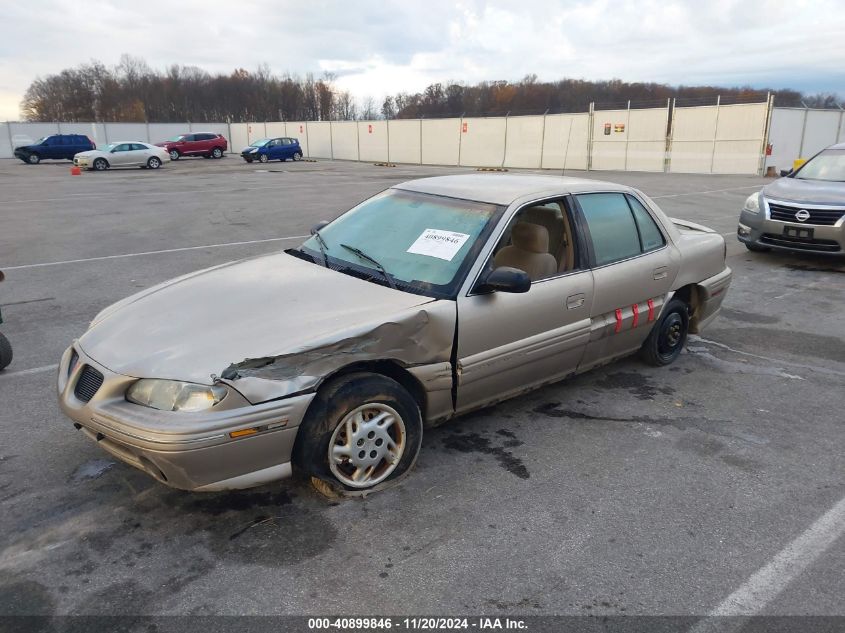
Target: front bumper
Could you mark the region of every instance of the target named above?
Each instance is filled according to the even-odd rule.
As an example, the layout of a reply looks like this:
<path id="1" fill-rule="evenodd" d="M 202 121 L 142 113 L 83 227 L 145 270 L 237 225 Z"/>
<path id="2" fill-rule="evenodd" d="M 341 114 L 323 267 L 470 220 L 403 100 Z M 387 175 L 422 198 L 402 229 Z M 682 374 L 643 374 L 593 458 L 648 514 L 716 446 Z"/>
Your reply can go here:
<path id="1" fill-rule="evenodd" d="M 740 242 L 752 244 L 761 247 L 793 252 L 804 252 L 827 255 L 845 255 L 845 215 L 833 225 L 823 225 L 775 220 L 771 219 L 767 203 L 757 214 L 742 210 L 736 235 Z M 798 237 L 786 235 L 786 229 L 805 232 L 812 231 L 812 237 Z"/>
<path id="2" fill-rule="evenodd" d="M 77 166 L 81 168 L 85 168 L 85 169 L 89 168 L 89 158 L 78 158 L 74 157 L 73 162 L 74 166 Z"/>
<path id="3" fill-rule="evenodd" d="M 184 490 L 207 491 L 248 488 L 291 475 L 291 455 L 298 427 L 314 394 L 306 394 L 252 406 L 233 389 L 213 410 L 197 413 L 160 411 L 125 401 L 125 391 L 137 379 L 112 372 L 86 355 L 77 343 L 66 351 L 58 369 L 58 388 L 60 409 L 73 420 L 75 427 L 115 457 L 146 472 L 162 483 Z M 103 375 L 102 384 L 88 401 L 81 400 L 74 391 L 86 365 Z M 257 427 L 257 434 L 232 439 L 229 433 Z M 78 359 L 73 361 L 74 351 Z"/>

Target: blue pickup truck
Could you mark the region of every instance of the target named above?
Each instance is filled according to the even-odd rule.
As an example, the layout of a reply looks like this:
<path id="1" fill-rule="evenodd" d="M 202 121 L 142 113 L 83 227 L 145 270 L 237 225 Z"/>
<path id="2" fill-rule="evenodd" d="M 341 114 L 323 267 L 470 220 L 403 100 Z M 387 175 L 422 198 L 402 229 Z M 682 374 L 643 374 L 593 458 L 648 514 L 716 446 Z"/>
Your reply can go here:
<path id="1" fill-rule="evenodd" d="M 75 154 L 96 149 L 95 143 L 85 135 L 73 134 L 57 134 L 44 137 L 32 144 L 16 147 L 13 155 L 26 163 L 35 165 L 46 159 L 61 160 L 72 160 Z"/>

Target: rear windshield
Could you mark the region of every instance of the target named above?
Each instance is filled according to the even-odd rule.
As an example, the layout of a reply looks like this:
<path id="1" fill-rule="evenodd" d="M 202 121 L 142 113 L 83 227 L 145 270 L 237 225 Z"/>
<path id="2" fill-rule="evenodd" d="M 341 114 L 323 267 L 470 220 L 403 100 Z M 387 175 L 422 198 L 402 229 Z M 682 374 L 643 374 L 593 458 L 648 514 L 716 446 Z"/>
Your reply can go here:
<path id="1" fill-rule="evenodd" d="M 823 151 L 802 166 L 796 173 L 794 177 L 798 179 L 830 181 L 845 182 L 845 150 L 835 149 L 829 149 Z"/>

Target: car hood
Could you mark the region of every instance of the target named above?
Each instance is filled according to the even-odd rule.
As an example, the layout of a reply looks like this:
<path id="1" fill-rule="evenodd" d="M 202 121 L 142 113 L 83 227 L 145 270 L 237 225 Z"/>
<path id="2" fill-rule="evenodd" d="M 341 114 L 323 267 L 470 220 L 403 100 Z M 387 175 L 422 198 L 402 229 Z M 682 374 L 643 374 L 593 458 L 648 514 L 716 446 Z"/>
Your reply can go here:
<path id="1" fill-rule="evenodd" d="M 454 331 L 454 304 L 385 287 L 318 266 L 283 252 L 215 267 L 166 282 L 118 302 L 101 312 L 77 343 L 84 352 L 110 370 L 127 376 L 169 379 L 211 384 L 221 375 L 254 402 L 309 388 L 332 370 L 355 361 L 371 359 L 395 359 L 410 364 L 448 360 Z M 429 309 L 436 303 L 452 305 L 442 318 Z M 435 333 L 428 332 L 436 320 Z"/>
<path id="2" fill-rule="evenodd" d="M 833 204 L 845 206 L 845 182 L 837 182 L 813 180 L 783 177 L 765 186 L 762 191 L 766 198 L 806 204 Z"/>
<path id="3" fill-rule="evenodd" d="M 74 156 L 77 157 L 90 157 L 103 155 L 104 153 L 103 151 L 94 149 L 95 150 L 90 150 L 76 153 Z"/>

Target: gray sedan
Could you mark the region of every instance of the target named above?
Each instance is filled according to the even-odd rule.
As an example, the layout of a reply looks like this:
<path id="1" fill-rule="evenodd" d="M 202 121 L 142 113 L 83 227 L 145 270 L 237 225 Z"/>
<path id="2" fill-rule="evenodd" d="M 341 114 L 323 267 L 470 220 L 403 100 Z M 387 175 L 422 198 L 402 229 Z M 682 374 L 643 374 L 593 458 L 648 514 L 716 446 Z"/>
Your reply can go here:
<path id="1" fill-rule="evenodd" d="M 748 198 L 741 213 L 737 233 L 738 238 L 749 250 L 762 252 L 770 249 L 838 255 L 845 254 L 845 143 L 829 147 L 813 157 L 798 169 L 787 174 Z"/>
<path id="2" fill-rule="evenodd" d="M 639 351 L 647 363 L 663 366 L 677 360 L 689 332 L 698 332 L 717 316 L 731 280 L 723 237 L 703 226 L 668 218 L 641 191 L 612 183 L 546 176 L 481 174 L 430 178 L 401 183 L 363 202 L 331 222 L 319 225 L 301 247 L 219 266 L 160 284 L 105 309 L 64 353 L 58 372 L 59 404 L 78 429 L 105 450 L 168 485 L 193 491 L 243 488 L 285 478 L 297 467 L 319 486 L 350 492 L 379 488 L 406 474 L 416 460 L 425 428 Z"/>

